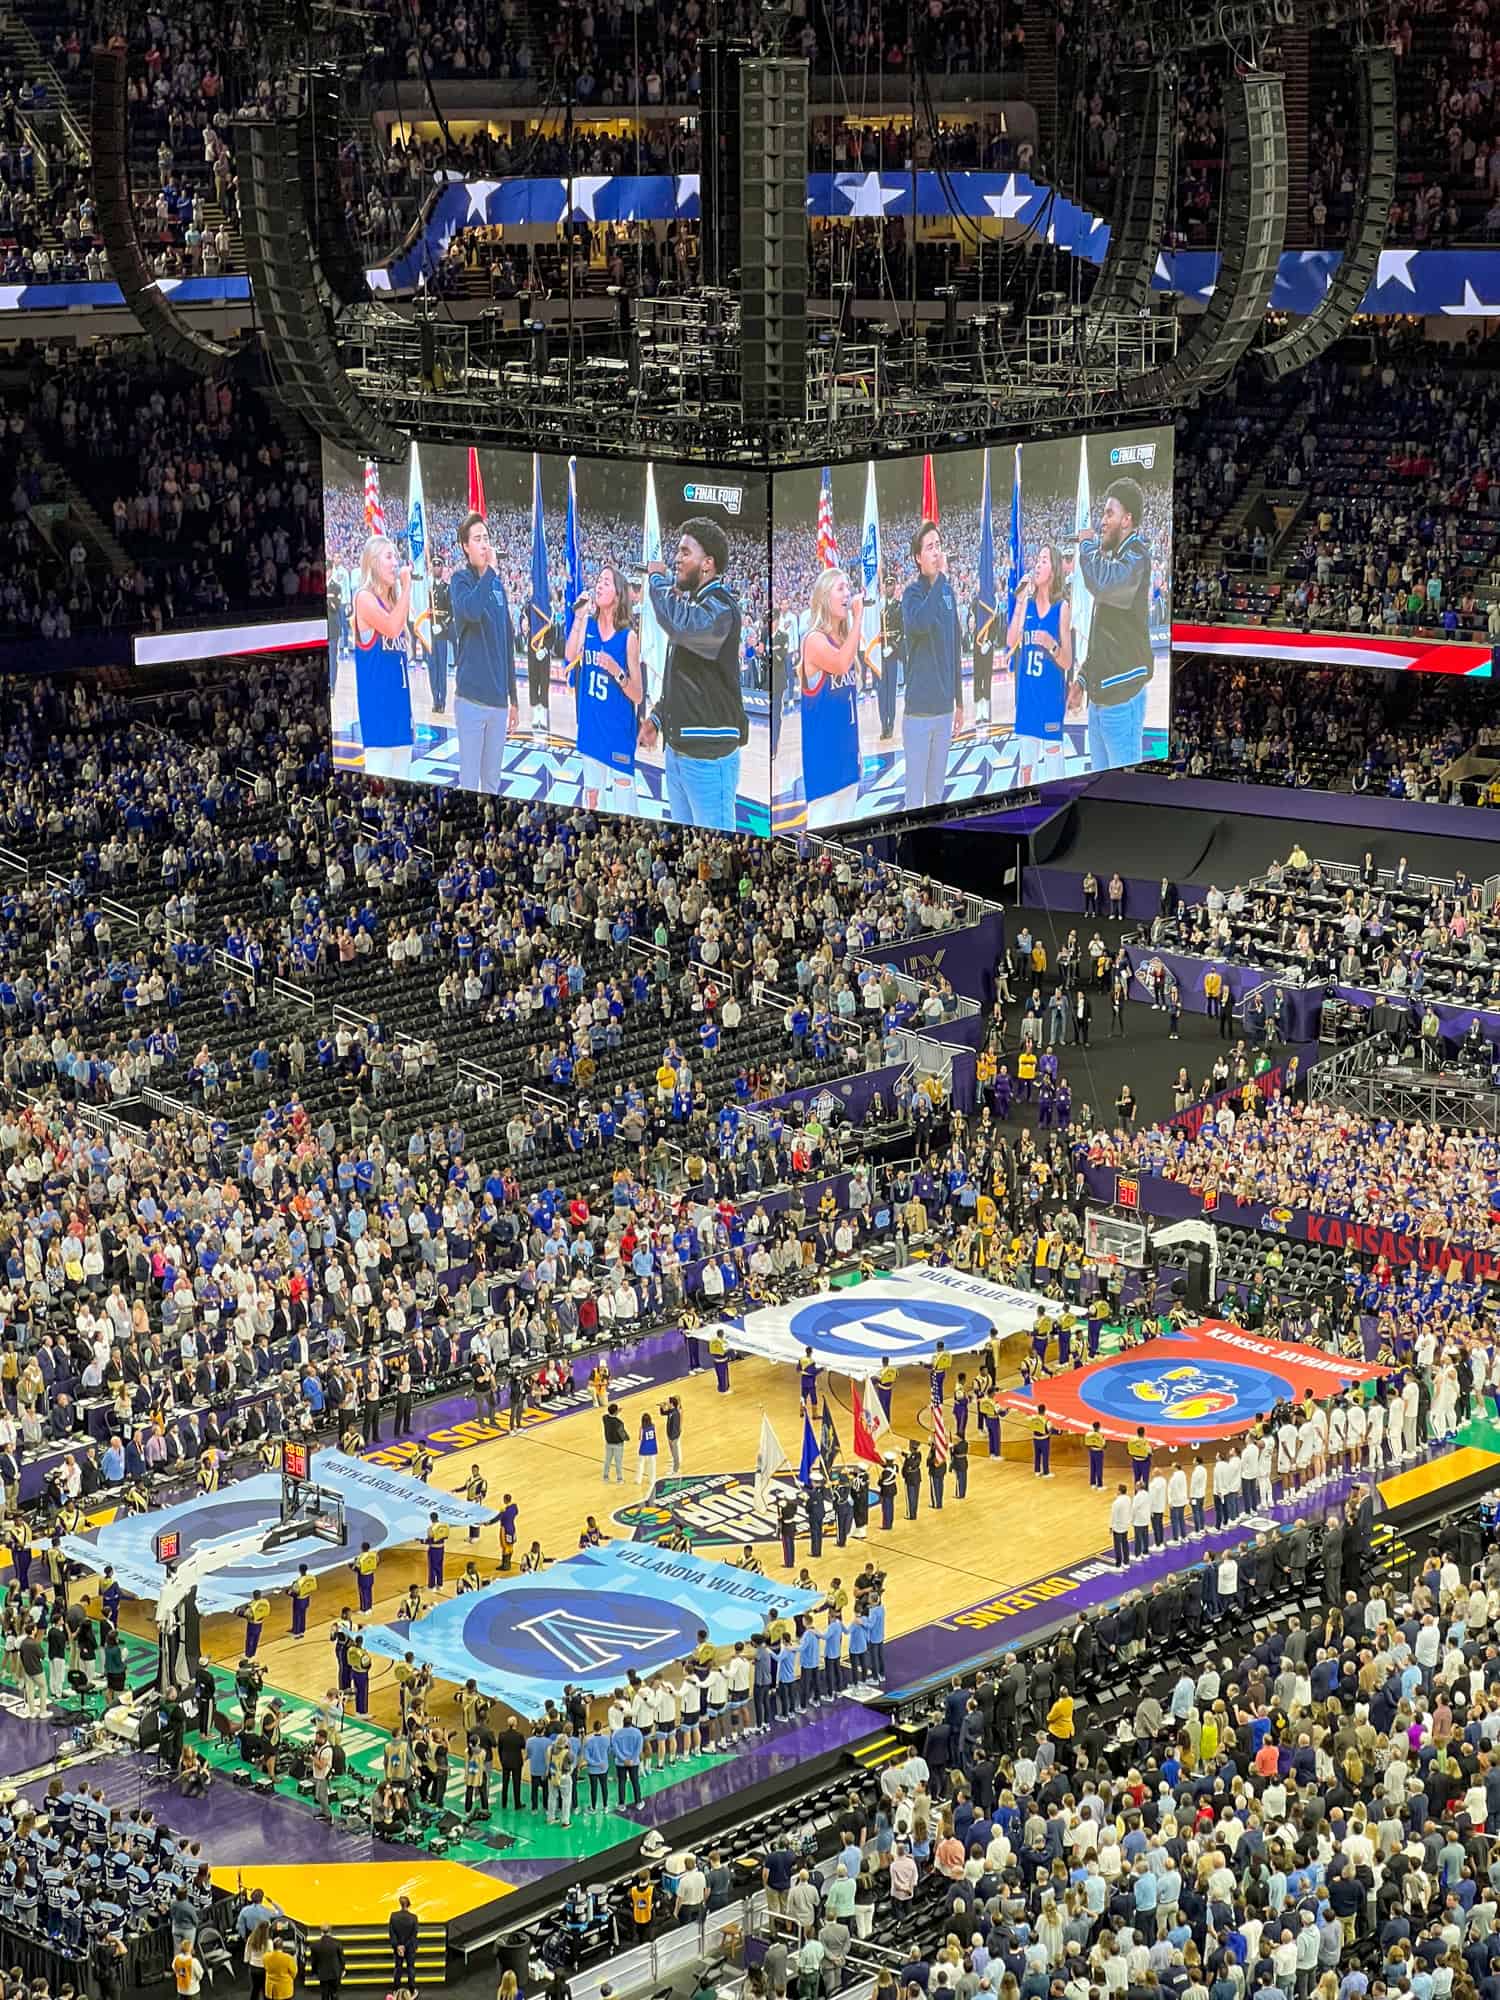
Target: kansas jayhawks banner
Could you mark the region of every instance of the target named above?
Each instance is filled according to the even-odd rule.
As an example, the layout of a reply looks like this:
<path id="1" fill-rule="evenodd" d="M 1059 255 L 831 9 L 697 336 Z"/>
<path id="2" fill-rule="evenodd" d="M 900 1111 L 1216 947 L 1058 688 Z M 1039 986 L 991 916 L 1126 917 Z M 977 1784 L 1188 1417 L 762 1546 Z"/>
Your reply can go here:
<path id="1" fill-rule="evenodd" d="M 530 1574 L 499 1578 L 482 1591 L 448 1599 L 416 1623 L 367 1628 L 364 1638 L 370 1653 L 392 1659 L 412 1657 L 458 1685 L 472 1677 L 480 1691 L 533 1716 L 568 1683 L 587 1692 L 606 1692 L 623 1683 L 632 1669 L 644 1679 L 692 1654 L 704 1629 L 719 1647 L 754 1640 L 773 1610 L 791 1616 L 818 1608 L 823 1596 L 728 1564 L 650 1544 L 613 1541 Z"/>
<path id="2" fill-rule="evenodd" d="M 1040 1382 L 1034 1390 L 1011 1390 L 999 1398 L 1003 1408 L 1030 1416 L 1045 1402 L 1047 1416 L 1059 1430 L 1085 1431 L 1096 1423 L 1108 1438 L 1129 1439 L 1142 1425 L 1150 1442 L 1162 1445 L 1212 1442 L 1245 1431 L 1277 1405 L 1310 1394 L 1316 1399 L 1330 1398 L 1351 1384 L 1382 1378 L 1387 1369 L 1304 1345 L 1259 1338 L 1226 1321 L 1211 1320 Z"/>
<path id="3" fill-rule="evenodd" d="M 967 1272 L 914 1266 L 864 1283 L 750 1313 L 740 1325 L 726 1324 L 722 1332 L 735 1350 L 795 1365 L 809 1349 L 819 1368 L 861 1380 L 878 1373 L 884 1364 L 929 1367 L 940 1345 L 954 1357 L 983 1347 L 993 1334 L 1004 1338 L 1029 1331 L 1050 1302 L 1039 1293 L 999 1285 Z"/>

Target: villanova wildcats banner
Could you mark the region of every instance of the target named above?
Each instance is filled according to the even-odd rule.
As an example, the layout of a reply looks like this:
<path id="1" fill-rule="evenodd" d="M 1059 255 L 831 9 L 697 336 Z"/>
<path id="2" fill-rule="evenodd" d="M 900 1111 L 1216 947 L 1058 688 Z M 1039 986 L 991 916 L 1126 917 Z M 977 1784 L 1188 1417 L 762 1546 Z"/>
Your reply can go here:
<path id="1" fill-rule="evenodd" d="M 1108 1438 L 1129 1440 L 1141 1425 L 1152 1445 L 1192 1445 L 1219 1440 L 1247 1430 L 1280 1403 L 1310 1395 L 1319 1400 L 1332 1397 L 1351 1384 L 1379 1379 L 1387 1369 L 1309 1346 L 1261 1338 L 1225 1321 L 1210 1320 L 1044 1380 L 1039 1397 L 1030 1390 L 1012 1389 L 998 1398 L 1003 1408 L 1029 1417 L 1044 1401 L 1049 1421 L 1060 1430 L 1085 1432 L 1095 1423 Z"/>
<path id="2" fill-rule="evenodd" d="M 877 1374 L 884 1364 L 929 1367 L 940 1345 L 955 1357 L 982 1348 L 992 1335 L 1004 1338 L 1029 1331 L 1050 1302 L 1039 1293 L 1002 1286 L 965 1271 L 911 1267 L 855 1286 L 752 1312 L 739 1324 L 726 1324 L 721 1331 L 735 1350 L 794 1365 L 810 1350 L 819 1368 L 861 1380 Z"/>
<path id="3" fill-rule="evenodd" d="M 788 1616 L 818 1609 L 823 1595 L 749 1573 L 736 1566 L 643 1543 L 614 1541 L 563 1560 L 534 1575 L 498 1578 L 483 1590 L 441 1602 L 421 1621 L 368 1628 L 363 1639 L 371 1654 L 395 1660 L 410 1654 L 441 1678 L 459 1684 L 472 1677 L 479 1690 L 526 1715 L 535 1715 L 568 1683 L 588 1693 L 610 1692 L 633 1671 L 645 1679 L 691 1655 L 704 1629 L 716 1647 L 751 1641 L 762 1631 L 772 1610 Z"/>
<path id="4" fill-rule="evenodd" d="M 495 1510 L 468 1502 L 402 1473 L 329 1450 L 317 1453 L 313 1469 L 314 1483 L 344 1498 L 348 1545 L 342 1546 L 304 1535 L 258 1555 L 242 1555 L 226 1568 L 212 1572 L 198 1587 L 198 1604 L 203 1612 L 227 1612 L 240 1608 L 258 1593 L 289 1587 L 303 1562 L 314 1575 L 347 1566 L 364 1541 L 375 1551 L 421 1540 L 432 1512 L 454 1526 L 484 1525 L 497 1519 Z M 64 1553 L 95 1574 L 110 1565 L 123 1591 L 154 1602 L 166 1575 L 153 1553 L 154 1538 L 166 1528 L 180 1531 L 183 1558 L 208 1543 L 234 1539 L 274 1525 L 280 1517 L 281 1475 L 262 1472 L 215 1493 L 198 1493 L 177 1504 L 139 1516 L 120 1515 L 92 1536 L 64 1536 Z"/>

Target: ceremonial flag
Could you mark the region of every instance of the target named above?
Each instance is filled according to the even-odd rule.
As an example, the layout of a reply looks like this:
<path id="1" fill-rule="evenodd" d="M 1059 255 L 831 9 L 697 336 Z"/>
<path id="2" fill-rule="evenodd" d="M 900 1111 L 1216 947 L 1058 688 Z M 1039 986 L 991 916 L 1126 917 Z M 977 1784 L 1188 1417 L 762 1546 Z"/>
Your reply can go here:
<path id="1" fill-rule="evenodd" d="M 841 1448 L 829 1403 L 825 1394 L 822 1406 L 820 1448 L 825 1467 L 830 1473 L 841 1455 Z"/>
<path id="2" fill-rule="evenodd" d="M 565 552 L 568 576 L 566 618 L 571 621 L 573 609 L 583 595 L 576 480 L 577 458 L 570 455 L 568 462 L 568 479 L 565 536 Z"/>
<path id="3" fill-rule="evenodd" d="M 533 484 L 531 586 L 528 610 L 529 620 L 528 639 L 532 651 L 539 659 L 547 656 L 552 624 L 551 594 L 544 529 L 540 454 L 533 453 Z"/>
<path id="4" fill-rule="evenodd" d="M 364 515 L 367 534 L 383 536 L 387 533 L 380 492 L 378 469 L 375 461 L 368 459 L 365 463 L 364 488 Z"/>
<path id="5" fill-rule="evenodd" d="M 940 520 L 933 458 L 931 453 L 924 455 L 921 518 L 936 523 Z"/>
<path id="6" fill-rule="evenodd" d="M 817 552 L 820 568 L 836 568 L 840 561 L 834 524 L 830 467 L 824 466 L 822 473 L 817 523 Z"/>
<path id="7" fill-rule="evenodd" d="M 879 1439 L 890 1427 L 870 1379 L 864 1383 L 862 1397 L 858 1391 L 858 1385 L 851 1383 L 851 1401 L 853 1428 L 853 1450 L 856 1457 L 877 1465 L 884 1461 Z"/>
<path id="8" fill-rule="evenodd" d="M 872 674 L 878 677 L 883 670 L 883 599 L 881 585 L 883 565 L 874 463 L 867 463 L 867 479 L 858 582 L 864 598 L 862 617 L 861 656 Z"/>
<path id="9" fill-rule="evenodd" d="M 639 651 L 645 697 L 644 707 L 648 712 L 660 696 L 666 656 L 666 636 L 654 611 L 648 587 L 643 585 L 640 607 Z M 662 538 L 654 478 L 654 466 L 648 461 L 640 559 L 644 567 L 663 559 Z"/>
<path id="10" fill-rule="evenodd" d="M 413 639 L 422 650 L 431 651 L 431 591 L 428 560 L 428 525 L 426 517 L 419 447 L 414 441 L 411 447 L 407 509 L 407 538 L 412 570 L 409 617 Z"/>
<path id="11" fill-rule="evenodd" d="M 947 1465 L 950 1455 L 950 1441 L 945 1412 L 941 1402 L 933 1401 L 932 1410 L 933 1444 L 939 1464 Z"/>
<path id="12" fill-rule="evenodd" d="M 976 648 L 994 647 L 998 641 L 995 629 L 998 609 L 994 557 L 994 541 L 989 448 L 984 451 L 978 578 L 976 601 Z"/>
<path id="13" fill-rule="evenodd" d="M 799 1473 L 800 1483 L 805 1487 L 811 1484 L 813 1471 L 819 1465 L 820 1455 L 810 1413 L 804 1408 L 804 1424 Z"/>
<path id="14" fill-rule="evenodd" d="M 758 1503 L 763 1506 L 773 1478 L 786 1462 L 784 1453 L 768 1416 L 763 1414 L 754 1483 Z"/>
<path id="15" fill-rule="evenodd" d="M 485 518 L 487 511 L 482 475 L 477 448 L 470 446 L 468 450 L 468 510 Z"/>
<path id="16" fill-rule="evenodd" d="M 1074 669 L 1081 666 L 1086 658 L 1093 617 L 1094 601 L 1085 584 L 1081 561 L 1075 560 L 1070 593 L 1070 606 Z M 1091 501 L 1087 441 L 1080 438 L 1079 468 L 1075 506 L 1075 532 L 1080 538 L 1089 532 L 1091 524 Z"/>

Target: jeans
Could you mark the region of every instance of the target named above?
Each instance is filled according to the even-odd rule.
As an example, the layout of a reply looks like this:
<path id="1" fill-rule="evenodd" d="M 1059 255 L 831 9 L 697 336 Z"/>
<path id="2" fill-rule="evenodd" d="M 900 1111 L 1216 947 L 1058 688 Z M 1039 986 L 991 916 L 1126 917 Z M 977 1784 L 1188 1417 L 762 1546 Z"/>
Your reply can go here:
<path id="1" fill-rule="evenodd" d="M 1125 766 L 1140 762 L 1143 754 L 1143 732 L 1148 688 L 1142 687 L 1136 695 L 1116 706 L 1103 708 L 1091 701 L 1087 712 L 1087 748 L 1090 767 L 1096 770 Z"/>
<path id="2" fill-rule="evenodd" d="M 741 752 L 738 747 L 725 757 L 714 759 L 687 756 L 668 745 L 665 749 L 665 775 L 669 813 L 673 823 L 734 831 Z"/>
<path id="3" fill-rule="evenodd" d="M 459 742 L 460 788 L 467 791 L 495 795 L 500 791 L 502 758 L 507 736 L 509 713 L 507 708 L 476 703 L 462 696 L 454 696 L 454 716 Z"/>
<path id="4" fill-rule="evenodd" d="M 608 1483 L 612 1468 L 618 1483 L 624 1483 L 623 1457 L 624 1456 L 624 1443 L 606 1443 L 604 1449 L 603 1476 L 604 1483 Z"/>
<path id="5" fill-rule="evenodd" d="M 905 804 L 908 810 L 942 802 L 946 778 L 946 768 L 955 725 L 954 713 L 950 710 L 939 715 L 925 716 L 907 713 L 904 719 L 902 736 L 905 759 Z"/>

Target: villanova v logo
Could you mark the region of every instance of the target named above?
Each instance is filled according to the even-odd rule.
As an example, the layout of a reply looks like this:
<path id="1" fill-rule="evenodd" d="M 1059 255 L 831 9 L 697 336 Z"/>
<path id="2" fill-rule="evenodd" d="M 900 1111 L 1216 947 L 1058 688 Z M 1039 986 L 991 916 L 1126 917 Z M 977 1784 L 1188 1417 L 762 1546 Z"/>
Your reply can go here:
<path id="1" fill-rule="evenodd" d="M 588 1673 L 605 1668 L 628 1656 L 646 1654 L 664 1642 L 678 1638 L 677 1628 L 633 1626 L 617 1621 L 593 1618 L 561 1607 L 518 1623 L 514 1631 L 528 1635 L 541 1651 L 553 1657 L 571 1672 Z"/>

